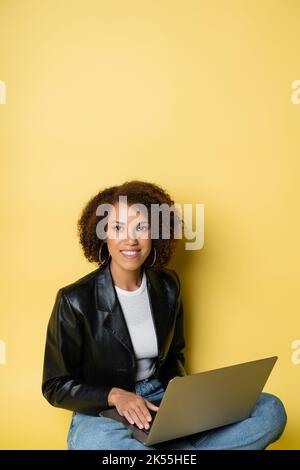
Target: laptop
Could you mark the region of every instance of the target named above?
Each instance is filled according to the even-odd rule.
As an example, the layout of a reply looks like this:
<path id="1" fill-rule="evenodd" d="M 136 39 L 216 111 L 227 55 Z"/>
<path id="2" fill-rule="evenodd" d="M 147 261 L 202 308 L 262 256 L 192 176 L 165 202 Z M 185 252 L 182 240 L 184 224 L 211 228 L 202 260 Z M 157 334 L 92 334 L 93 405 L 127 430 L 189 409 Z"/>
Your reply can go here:
<path id="1" fill-rule="evenodd" d="M 148 430 L 139 428 L 136 424 L 130 424 L 125 417 L 121 416 L 115 407 L 100 411 L 99 416 L 107 417 L 124 423 L 136 439 L 146 445 L 152 445 L 208 430 L 240 421 L 249 417 L 278 358 L 277 355 L 261 359 L 179 377 L 177 376 L 170 380 L 161 400 L 152 402 L 160 408 L 157 412 L 149 410 L 153 419 L 149 423 L 150 427 Z"/>

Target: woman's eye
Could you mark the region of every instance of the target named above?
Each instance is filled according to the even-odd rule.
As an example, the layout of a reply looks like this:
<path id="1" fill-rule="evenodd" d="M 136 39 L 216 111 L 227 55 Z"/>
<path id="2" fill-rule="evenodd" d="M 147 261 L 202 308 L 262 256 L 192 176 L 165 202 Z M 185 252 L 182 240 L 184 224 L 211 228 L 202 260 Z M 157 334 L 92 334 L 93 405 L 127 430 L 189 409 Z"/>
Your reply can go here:
<path id="1" fill-rule="evenodd" d="M 119 232 L 120 231 L 124 228 L 118 225 L 117 224 L 114 228 L 115 230 Z"/>
<path id="2" fill-rule="evenodd" d="M 146 225 L 142 225 L 144 226 L 137 226 L 136 230 L 146 232 L 148 230 L 148 226 Z M 114 230 L 118 232 L 120 232 L 124 230 L 124 227 L 119 225 L 117 225 L 113 227 L 113 231 Z"/>

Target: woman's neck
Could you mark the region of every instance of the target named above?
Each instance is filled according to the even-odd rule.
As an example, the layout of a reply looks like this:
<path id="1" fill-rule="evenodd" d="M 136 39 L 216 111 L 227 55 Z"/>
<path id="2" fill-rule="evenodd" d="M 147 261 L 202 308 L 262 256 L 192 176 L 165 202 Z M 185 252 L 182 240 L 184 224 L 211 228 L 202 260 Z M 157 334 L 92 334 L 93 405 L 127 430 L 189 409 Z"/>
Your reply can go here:
<path id="1" fill-rule="evenodd" d="M 110 269 L 112 276 L 114 284 L 118 287 L 125 290 L 132 291 L 136 290 L 140 287 L 142 280 L 142 271 L 141 267 L 136 270 L 127 270 L 122 268 L 121 266 L 117 265 L 111 259 L 110 265 Z"/>

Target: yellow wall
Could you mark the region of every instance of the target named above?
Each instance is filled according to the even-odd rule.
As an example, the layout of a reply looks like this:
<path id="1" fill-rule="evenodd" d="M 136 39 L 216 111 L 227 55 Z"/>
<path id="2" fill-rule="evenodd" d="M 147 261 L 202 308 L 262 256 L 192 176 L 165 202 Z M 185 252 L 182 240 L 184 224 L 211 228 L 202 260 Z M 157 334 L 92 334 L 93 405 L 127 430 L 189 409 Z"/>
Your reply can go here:
<path id="1" fill-rule="evenodd" d="M 71 413 L 53 408 L 42 397 L 40 389 L 46 327 L 57 289 L 97 268 L 83 259 L 76 235 L 76 222 L 83 205 L 101 188 L 135 178 L 156 182 L 166 188 L 178 203 L 205 203 L 205 244 L 203 250 L 186 252 L 181 244 L 171 265 L 181 276 L 185 300 L 188 371 L 194 372 L 276 354 L 280 357 L 265 390 L 280 395 L 286 406 L 289 420 L 284 437 L 269 449 L 300 449 L 299 365 L 292 363 L 292 342 L 300 337 L 299 302 L 299 196 L 299 139 L 300 105 L 291 103 L 292 82 L 300 78 L 299 40 L 300 4 L 298 0 L 206 0 L 141 0 L 0 0 L 0 79 L 6 83 L 6 104 L 0 105 L 1 161 L 1 309 L 0 338 L 6 344 L 6 364 L 0 365 L 0 448 L 5 449 L 64 449 Z"/>

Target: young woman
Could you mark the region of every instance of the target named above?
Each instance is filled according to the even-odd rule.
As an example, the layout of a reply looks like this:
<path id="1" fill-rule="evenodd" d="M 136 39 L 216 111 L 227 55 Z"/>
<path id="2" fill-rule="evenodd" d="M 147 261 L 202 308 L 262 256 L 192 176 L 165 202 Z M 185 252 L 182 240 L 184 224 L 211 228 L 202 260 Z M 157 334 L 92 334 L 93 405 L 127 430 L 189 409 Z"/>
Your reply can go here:
<path id="1" fill-rule="evenodd" d="M 186 375 L 183 350 L 185 346 L 183 304 L 179 279 L 175 271 L 166 267 L 171 258 L 176 246 L 175 228 L 180 218 L 170 210 L 170 237 L 155 237 L 151 236 L 151 206 L 165 204 L 170 208 L 174 203 L 166 191 L 157 185 L 141 181 L 130 181 L 118 186 L 110 187 L 100 192 L 87 203 L 78 222 L 78 231 L 84 254 L 89 261 L 98 263 L 100 267 L 82 278 L 58 290 L 48 326 L 45 350 L 42 392 L 51 405 L 73 411 L 67 442 L 69 449 L 181 449 L 263 449 L 280 437 L 286 425 L 286 414 L 282 402 L 274 395 L 262 393 L 250 417 L 240 422 L 197 434 L 147 447 L 135 439 L 123 423 L 99 416 L 100 411 L 112 406 L 129 422 L 141 428 L 148 428 L 151 415 L 149 411 L 158 409 L 152 402 L 162 398 L 169 380 L 174 377 Z M 143 204 L 139 212 L 130 211 L 134 204 Z M 99 207 L 109 207 L 108 212 L 99 214 Z M 164 222 L 160 218 L 158 224 L 161 230 Z M 103 222 L 104 230 L 98 225 Z"/>

